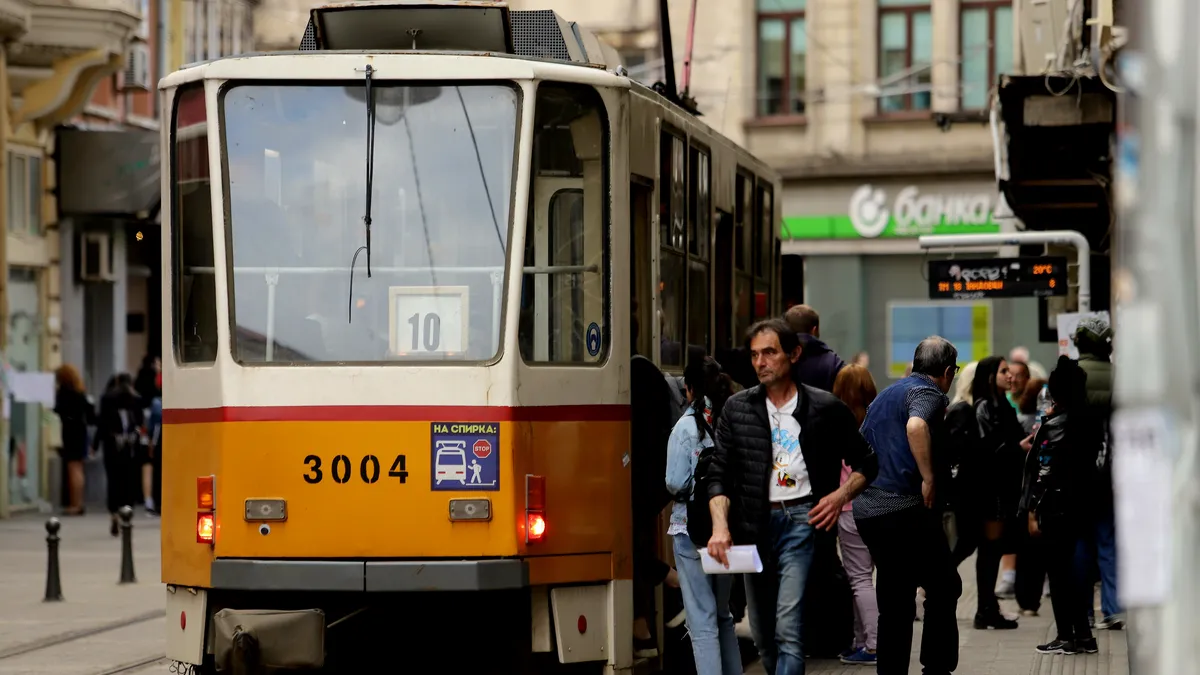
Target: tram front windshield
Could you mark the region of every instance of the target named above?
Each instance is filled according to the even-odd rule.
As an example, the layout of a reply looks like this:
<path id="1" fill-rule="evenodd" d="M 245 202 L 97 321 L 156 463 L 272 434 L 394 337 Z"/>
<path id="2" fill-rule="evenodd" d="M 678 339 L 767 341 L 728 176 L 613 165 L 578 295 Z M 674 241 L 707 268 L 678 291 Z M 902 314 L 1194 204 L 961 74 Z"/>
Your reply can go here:
<path id="1" fill-rule="evenodd" d="M 352 363 L 390 361 L 486 361 L 498 354 L 501 298 L 508 240 L 520 95 L 515 85 L 398 86 L 376 81 L 371 86 L 374 120 L 371 125 L 366 85 L 237 83 L 222 92 L 223 144 L 226 157 L 226 194 L 234 357 L 241 363 Z M 367 243 L 368 181 L 370 188 L 370 247 Z M 373 162 L 368 136 L 373 129 Z"/>

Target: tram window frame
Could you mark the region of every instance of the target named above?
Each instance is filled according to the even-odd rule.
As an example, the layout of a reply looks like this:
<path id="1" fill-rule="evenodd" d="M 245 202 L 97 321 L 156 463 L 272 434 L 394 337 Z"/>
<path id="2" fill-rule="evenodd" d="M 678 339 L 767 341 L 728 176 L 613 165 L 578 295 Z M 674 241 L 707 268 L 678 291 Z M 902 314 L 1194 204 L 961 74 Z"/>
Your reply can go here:
<path id="1" fill-rule="evenodd" d="M 688 340 L 688 212 L 688 152 L 689 142 L 686 134 L 663 124 L 659 136 L 659 178 L 658 182 L 660 231 L 658 277 L 660 287 L 658 307 L 660 311 L 659 362 L 664 369 L 682 371 L 685 365 Z M 670 352 L 663 349 L 668 337 L 674 337 L 677 351 Z M 674 329 L 670 336 L 661 330 L 670 319 Z M 677 278 L 668 279 L 668 273 Z M 674 291 L 668 294 L 668 287 Z"/>
<path id="2" fill-rule="evenodd" d="M 171 253 L 172 351 L 177 363 L 184 366 L 201 367 L 215 365 L 219 351 L 219 314 L 217 305 L 215 232 L 214 215 L 211 209 L 211 197 L 214 189 L 208 143 L 210 114 L 204 82 L 181 85 L 175 93 L 172 105 L 170 136 L 170 160 L 171 210 L 170 237 Z M 187 98 L 198 96 L 203 114 L 202 120 L 190 126 L 203 125 L 204 133 L 195 140 L 205 139 L 193 146 L 200 149 L 190 157 L 181 157 L 178 139 L 180 112 Z M 184 212 L 181 174 L 183 174 L 181 162 L 186 159 L 194 161 L 192 168 L 197 178 L 207 177 L 207 197 L 193 201 L 197 207 Z M 213 273 L 194 275 L 185 274 L 185 267 L 208 268 Z M 200 260 L 185 264 L 185 254 L 199 254 Z M 186 216 L 198 210 L 200 215 Z"/>
<path id="3" fill-rule="evenodd" d="M 746 332 L 757 319 L 754 300 L 754 274 L 753 259 L 759 237 L 757 228 L 755 190 L 755 176 L 743 167 L 739 166 L 736 173 L 735 184 L 735 245 L 734 286 L 732 290 L 734 296 L 733 315 L 735 340 L 742 340 Z"/>
<path id="4" fill-rule="evenodd" d="M 712 163 L 710 149 L 700 144 L 690 141 L 687 155 L 688 253 L 686 301 L 686 341 L 689 352 L 698 347 L 709 353 L 711 346 L 712 246 Z M 702 300 L 698 305 L 693 299 L 696 285 L 702 288 Z M 699 319 L 692 314 L 698 310 L 702 313 Z M 701 158 L 704 165 L 701 171 Z"/>
<path id="5" fill-rule="evenodd" d="M 599 147 L 599 186 L 593 197 L 601 202 L 599 225 L 601 249 L 601 264 L 600 295 L 601 299 L 600 350 L 594 357 L 586 354 L 587 340 L 586 330 L 571 334 L 572 357 L 565 360 L 550 358 L 558 355 L 550 348 L 557 335 L 551 320 L 547 326 L 547 358 L 541 359 L 536 356 L 537 330 L 534 310 L 519 312 L 516 323 L 518 352 L 524 364 L 531 367 L 577 367 L 598 368 L 607 364 L 612 352 L 611 310 L 612 204 L 611 185 L 613 170 L 611 117 L 604 99 L 593 86 L 575 83 L 544 80 L 538 84 L 533 96 L 535 109 L 534 135 L 528 187 L 529 195 L 525 226 L 525 244 L 521 262 L 526 266 L 533 264 L 527 258 L 536 255 L 536 227 L 538 178 L 564 177 L 560 166 L 541 172 L 541 156 L 538 145 L 545 136 L 541 132 L 538 114 L 544 91 L 556 89 L 564 93 L 577 105 L 590 107 L 598 115 Z M 566 177 L 584 180 L 582 188 L 561 188 L 554 191 L 547 202 L 549 208 L 563 193 L 576 192 L 585 195 L 582 211 L 585 221 L 579 231 L 586 233 L 589 189 L 582 166 L 583 162 L 576 154 L 575 161 L 579 163 L 579 174 Z M 543 274 L 522 273 L 520 293 L 523 304 L 526 297 L 533 297 L 536 308 L 537 284 L 535 279 Z M 554 225 L 551 211 L 547 216 L 548 255 L 553 253 Z M 547 301 L 551 317 L 561 310 L 554 301 L 554 293 L 547 290 Z M 568 273 L 563 274 L 574 280 L 594 273 Z M 557 287 L 556 274 L 544 274 L 550 279 L 550 288 Z M 586 257 L 588 243 L 585 237 L 582 241 Z M 573 281 L 568 284 L 574 291 L 579 284 Z M 573 238 L 568 244 L 573 246 L 578 238 Z M 517 261 L 515 249 L 513 263 Z"/>

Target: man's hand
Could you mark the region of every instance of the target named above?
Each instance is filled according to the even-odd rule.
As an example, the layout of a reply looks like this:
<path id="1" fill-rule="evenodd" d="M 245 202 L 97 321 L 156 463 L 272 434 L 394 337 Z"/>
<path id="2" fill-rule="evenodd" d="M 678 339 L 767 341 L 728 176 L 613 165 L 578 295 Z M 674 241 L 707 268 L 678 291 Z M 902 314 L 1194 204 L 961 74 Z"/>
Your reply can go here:
<path id="1" fill-rule="evenodd" d="M 837 524 L 842 509 L 848 500 L 842 490 L 838 489 L 822 498 L 810 511 L 808 517 L 809 523 L 820 530 L 832 530 Z"/>
<path id="2" fill-rule="evenodd" d="M 1031 511 L 1028 515 L 1028 531 L 1031 537 L 1036 537 L 1040 536 L 1040 530 L 1035 513 Z"/>
<path id="3" fill-rule="evenodd" d="M 932 509 L 934 505 L 935 492 L 934 483 L 930 480 L 922 480 L 921 489 L 923 501 L 926 508 Z"/>
<path id="4" fill-rule="evenodd" d="M 727 569 L 729 568 L 729 563 L 727 553 L 732 546 L 732 539 L 728 528 L 718 528 L 714 526 L 713 534 L 710 538 L 707 548 L 709 555 Z"/>
<path id="5" fill-rule="evenodd" d="M 1031 450 L 1034 437 L 1035 435 L 1031 434 L 1021 441 L 1020 446 L 1024 451 L 1028 452 Z"/>

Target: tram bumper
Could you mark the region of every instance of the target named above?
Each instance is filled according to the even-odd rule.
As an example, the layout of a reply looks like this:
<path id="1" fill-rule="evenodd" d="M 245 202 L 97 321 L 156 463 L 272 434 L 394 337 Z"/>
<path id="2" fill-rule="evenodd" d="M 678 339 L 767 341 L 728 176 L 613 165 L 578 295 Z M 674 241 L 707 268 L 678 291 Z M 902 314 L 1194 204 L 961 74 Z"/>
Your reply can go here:
<path id="1" fill-rule="evenodd" d="M 211 566 L 212 588 L 235 590 L 278 591 L 410 592 L 431 591 L 480 591 L 518 589 L 529 586 L 528 564 L 516 559 L 378 561 L 216 559 Z"/>

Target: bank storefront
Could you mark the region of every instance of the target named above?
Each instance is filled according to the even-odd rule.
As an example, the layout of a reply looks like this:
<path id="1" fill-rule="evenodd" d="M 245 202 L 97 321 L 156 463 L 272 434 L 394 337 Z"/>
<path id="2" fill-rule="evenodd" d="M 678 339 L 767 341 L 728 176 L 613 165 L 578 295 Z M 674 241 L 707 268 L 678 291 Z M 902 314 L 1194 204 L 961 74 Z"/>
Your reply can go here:
<path id="1" fill-rule="evenodd" d="M 1018 229 L 1015 220 L 998 216 L 996 180 L 989 174 L 927 179 L 874 177 L 867 180 L 812 181 L 785 183 L 782 251 L 786 265 L 803 264 L 803 292 L 787 289 L 821 312 L 821 337 L 847 361 L 860 351 L 868 352 L 872 375 L 881 387 L 903 376 L 918 341 L 932 334 L 942 335 L 957 345 L 962 364 L 1021 345 L 1029 347 L 1035 360 L 1051 362 L 1056 345 L 1038 342 L 1038 303 L 1032 298 L 955 301 L 928 300 L 927 261 L 952 257 L 948 252 L 924 252 L 916 244 L 919 235 L 994 233 Z M 998 248 L 956 252 L 959 257 L 996 255 Z"/>

